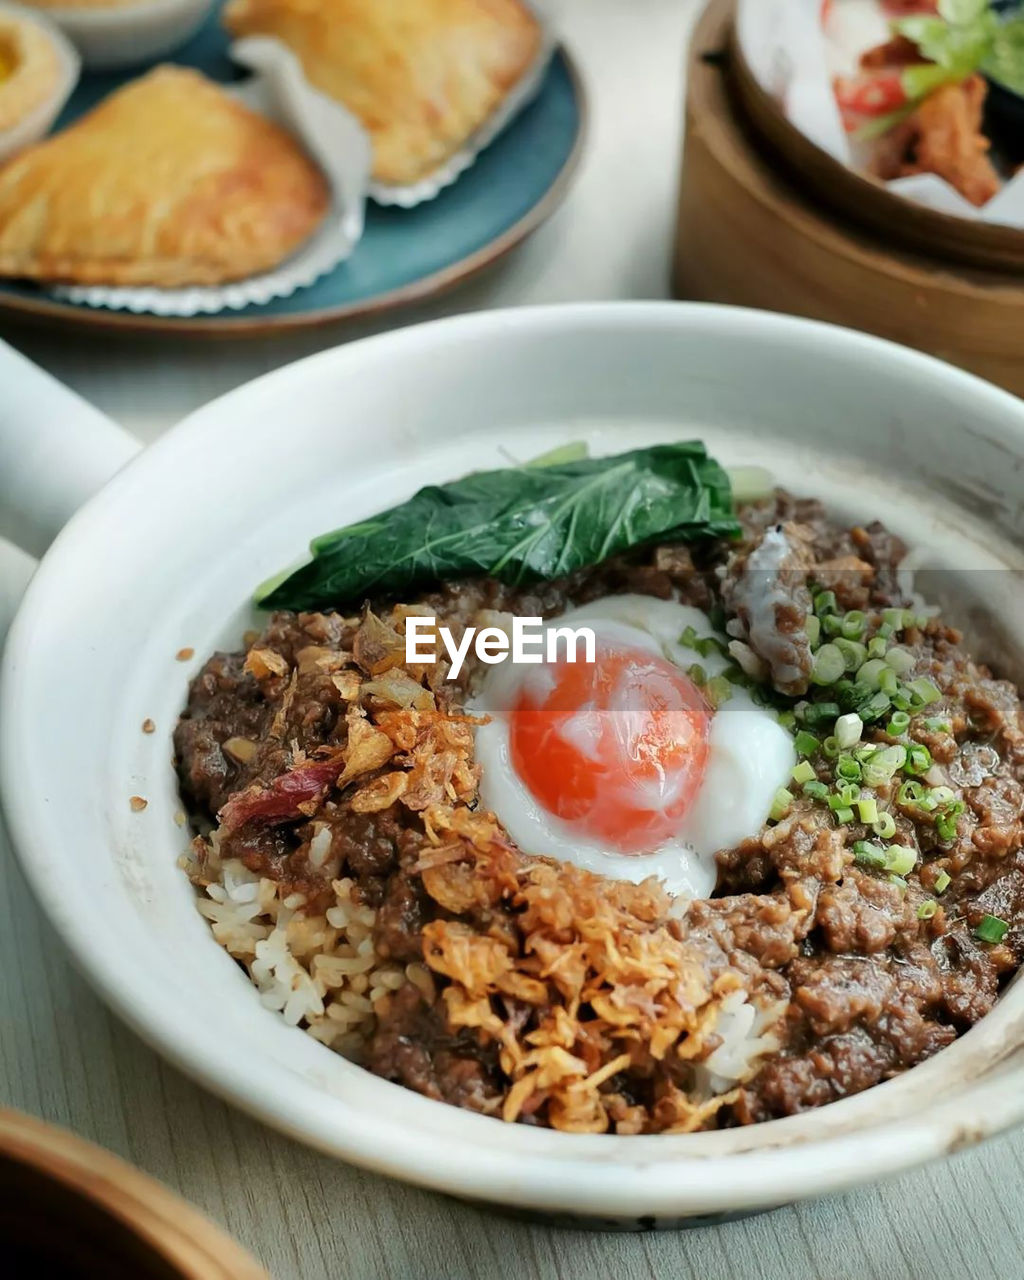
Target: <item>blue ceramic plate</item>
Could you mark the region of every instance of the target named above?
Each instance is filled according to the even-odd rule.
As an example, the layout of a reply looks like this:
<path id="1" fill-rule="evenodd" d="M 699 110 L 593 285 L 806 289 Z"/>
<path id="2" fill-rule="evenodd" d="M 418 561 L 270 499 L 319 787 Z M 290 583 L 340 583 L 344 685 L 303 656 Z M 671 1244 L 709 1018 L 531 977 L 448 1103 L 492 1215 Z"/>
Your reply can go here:
<path id="1" fill-rule="evenodd" d="M 255 335 L 310 326 L 370 313 L 430 296 L 468 277 L 518 244 L 556 208 L 566 191 L 581 148 L 585 108 L 581 82 L 566 52 L 557 51 L 538 96 L 478 158 L 473 166 L 434 200 L 409 210 L 368 205 L 365 234 L 351 257 L 327 276 L 287 298 L 241 310 L 191 318 L 146 316 L 93 308 L 54 299 L 43 289 L 27 283 L 0 281 L 0 310 L 73 325 L 184 333 Z M 217 81 L 231 82 L 241 75 L 228 56 L 228 40 L 215 11 L 198 34 L 167 61 L 195 66 Z M 79 117 L 114 89 L 141 73 L 146 67 L 110 73 L 85 74 L 59 120 L 58 129 Z"/>

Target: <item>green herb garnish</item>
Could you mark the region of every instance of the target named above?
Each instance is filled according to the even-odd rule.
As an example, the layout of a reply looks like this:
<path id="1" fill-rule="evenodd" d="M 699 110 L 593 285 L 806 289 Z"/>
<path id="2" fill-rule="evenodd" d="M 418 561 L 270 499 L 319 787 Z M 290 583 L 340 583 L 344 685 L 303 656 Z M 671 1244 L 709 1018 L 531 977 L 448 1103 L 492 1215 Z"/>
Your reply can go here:
<path id="1" fill-rule="evenodd" d="M 986 913 L 974 929 L 974 935 L 977 939 L 986 943 L 996 944 L 1002 941 L 1009 928 L 1009 924 L 1000 918 Z"/>
<path id="2" fill-rule="evenodd" d="M 892 31 L 915 44 L 925 62 L 904 67 L 899 80 L 907 101 L 891 112 L 868 121 L 857 132 L 858 139 L 868 142 L 883 136 L 909 116 L 925 98 L 946 84 L 956 84 L 979 72 L 1018 94 L 1024 94 L 1024 12 L 1003 16 L 990 7 L 989 0 L 939 0 L 937 15 L 913 15 L 891 22 Z"/>

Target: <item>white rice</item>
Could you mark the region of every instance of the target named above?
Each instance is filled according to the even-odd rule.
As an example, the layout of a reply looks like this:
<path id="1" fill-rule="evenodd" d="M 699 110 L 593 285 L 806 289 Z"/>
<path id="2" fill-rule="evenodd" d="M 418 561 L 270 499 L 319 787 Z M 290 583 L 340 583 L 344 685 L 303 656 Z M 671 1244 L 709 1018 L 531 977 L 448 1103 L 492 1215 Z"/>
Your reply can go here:
<path id="1" fill-rule="evenodd" d="M 772 1032 L 787 1007 L 785 1000 L 764 1004 L 751 1003 L 745 990 L 740 989 L 729 993 L 722 1000 L 714 1027 L 715 1034 L 723 1041 L 695 1070 L 695 1088 L 699 1096 L 714 1097 L 729 1091 L 752 1077 L 761 1064 L 761 1059 L 779 1049 L 780 1041 Z"/>
<path id="2" fill-rule="evenodd" d="M 205 874 L 220 874 L 220 880 L 207 885 L 197 904 L 218 943 L 245 967 L 265 1007 L 281 1014 L 289 1025 L 300 1026 L 322 1044 L 359 1062 L 382 1000 L 409 980 L 432 1002 L 437 993 L 431 973 L 421 962 L 403 966 L 378 959 L 372 937 L 377 911 L 354 900 L 351 877 L 332 881 L 333 903 L 320 914 L 307 914 L 303 895 L 294 893 L 281 899 L 276 881 L 250 873 L 238 859 L 216 864 L 215 844 Z M 777 1051 L 780 1042 L 772 1031 L 786 1009 L 786 1001 L 764 1004 L 751 1001 L 746 990 L 738 989 L 721 998 L 713 1031 L 722 1041 L 704 1061 L 693 1064 L 692 1090 L 696 1099 L 709 1100 L 729 1092 L 755 1074 L 765 1056 Z"/>
<path id="3" fill-rule="evenodd" d="M 288 1025 L 303 1026 L 315 1039 L 344 1055 L 358 1059 L 368 1034 L 372 1031 L 378 1002 L 409 980 L 430 996 L 434 983 L 426 967 L 418 963 L 405 966 L 380 961 L 374 952 L 372 932 L 376 917 L 375 909 L 359 904 L 353 897 L 354 881 L 348 877 L 332 881 L 333 902 L 323 913 L 307 914 L 303 895 L 294 893 L 281 900 L 277 883 L 249 872 L 239 860 L 227 860 L 219 867 L 220 881 L 208 884 L 197 906 L 209 923 L 216 941 L 244 965 L 266 1008 L 281 1013 Z"/>

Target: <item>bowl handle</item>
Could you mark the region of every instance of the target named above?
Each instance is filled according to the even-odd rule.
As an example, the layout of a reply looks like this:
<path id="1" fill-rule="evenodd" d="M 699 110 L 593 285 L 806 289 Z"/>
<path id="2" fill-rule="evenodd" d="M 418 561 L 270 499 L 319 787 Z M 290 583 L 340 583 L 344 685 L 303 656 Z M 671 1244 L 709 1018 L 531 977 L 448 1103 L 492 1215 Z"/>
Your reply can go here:
<path id="1" fill-rule="evenodd" d="M 122 428 L 0 340 L 0 534 L 34 556 L 41 556 L 73 513 L 141 448 L 140 443 Z"/>

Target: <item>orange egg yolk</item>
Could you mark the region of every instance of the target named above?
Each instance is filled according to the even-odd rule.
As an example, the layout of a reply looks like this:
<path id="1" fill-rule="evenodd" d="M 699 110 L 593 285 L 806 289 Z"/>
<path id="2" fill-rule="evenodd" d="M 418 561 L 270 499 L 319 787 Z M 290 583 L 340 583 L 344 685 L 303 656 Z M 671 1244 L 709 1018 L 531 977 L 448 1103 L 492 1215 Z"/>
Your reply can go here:
<path id="1" fill-rule="evenodd" d="M 546 811 L 621 852 L 637 854 L 652 851 L 673 834 L 698 791 L 707 765 L 711 710 L 699 689 L 676 667 L 664 659 L 636 648 L 598 647 L 595 662 L 557 663 L 543 669 L 545 678 L 526 682 L 510 715 L 510 748 L 513 765 L 525 785 Z"/>

